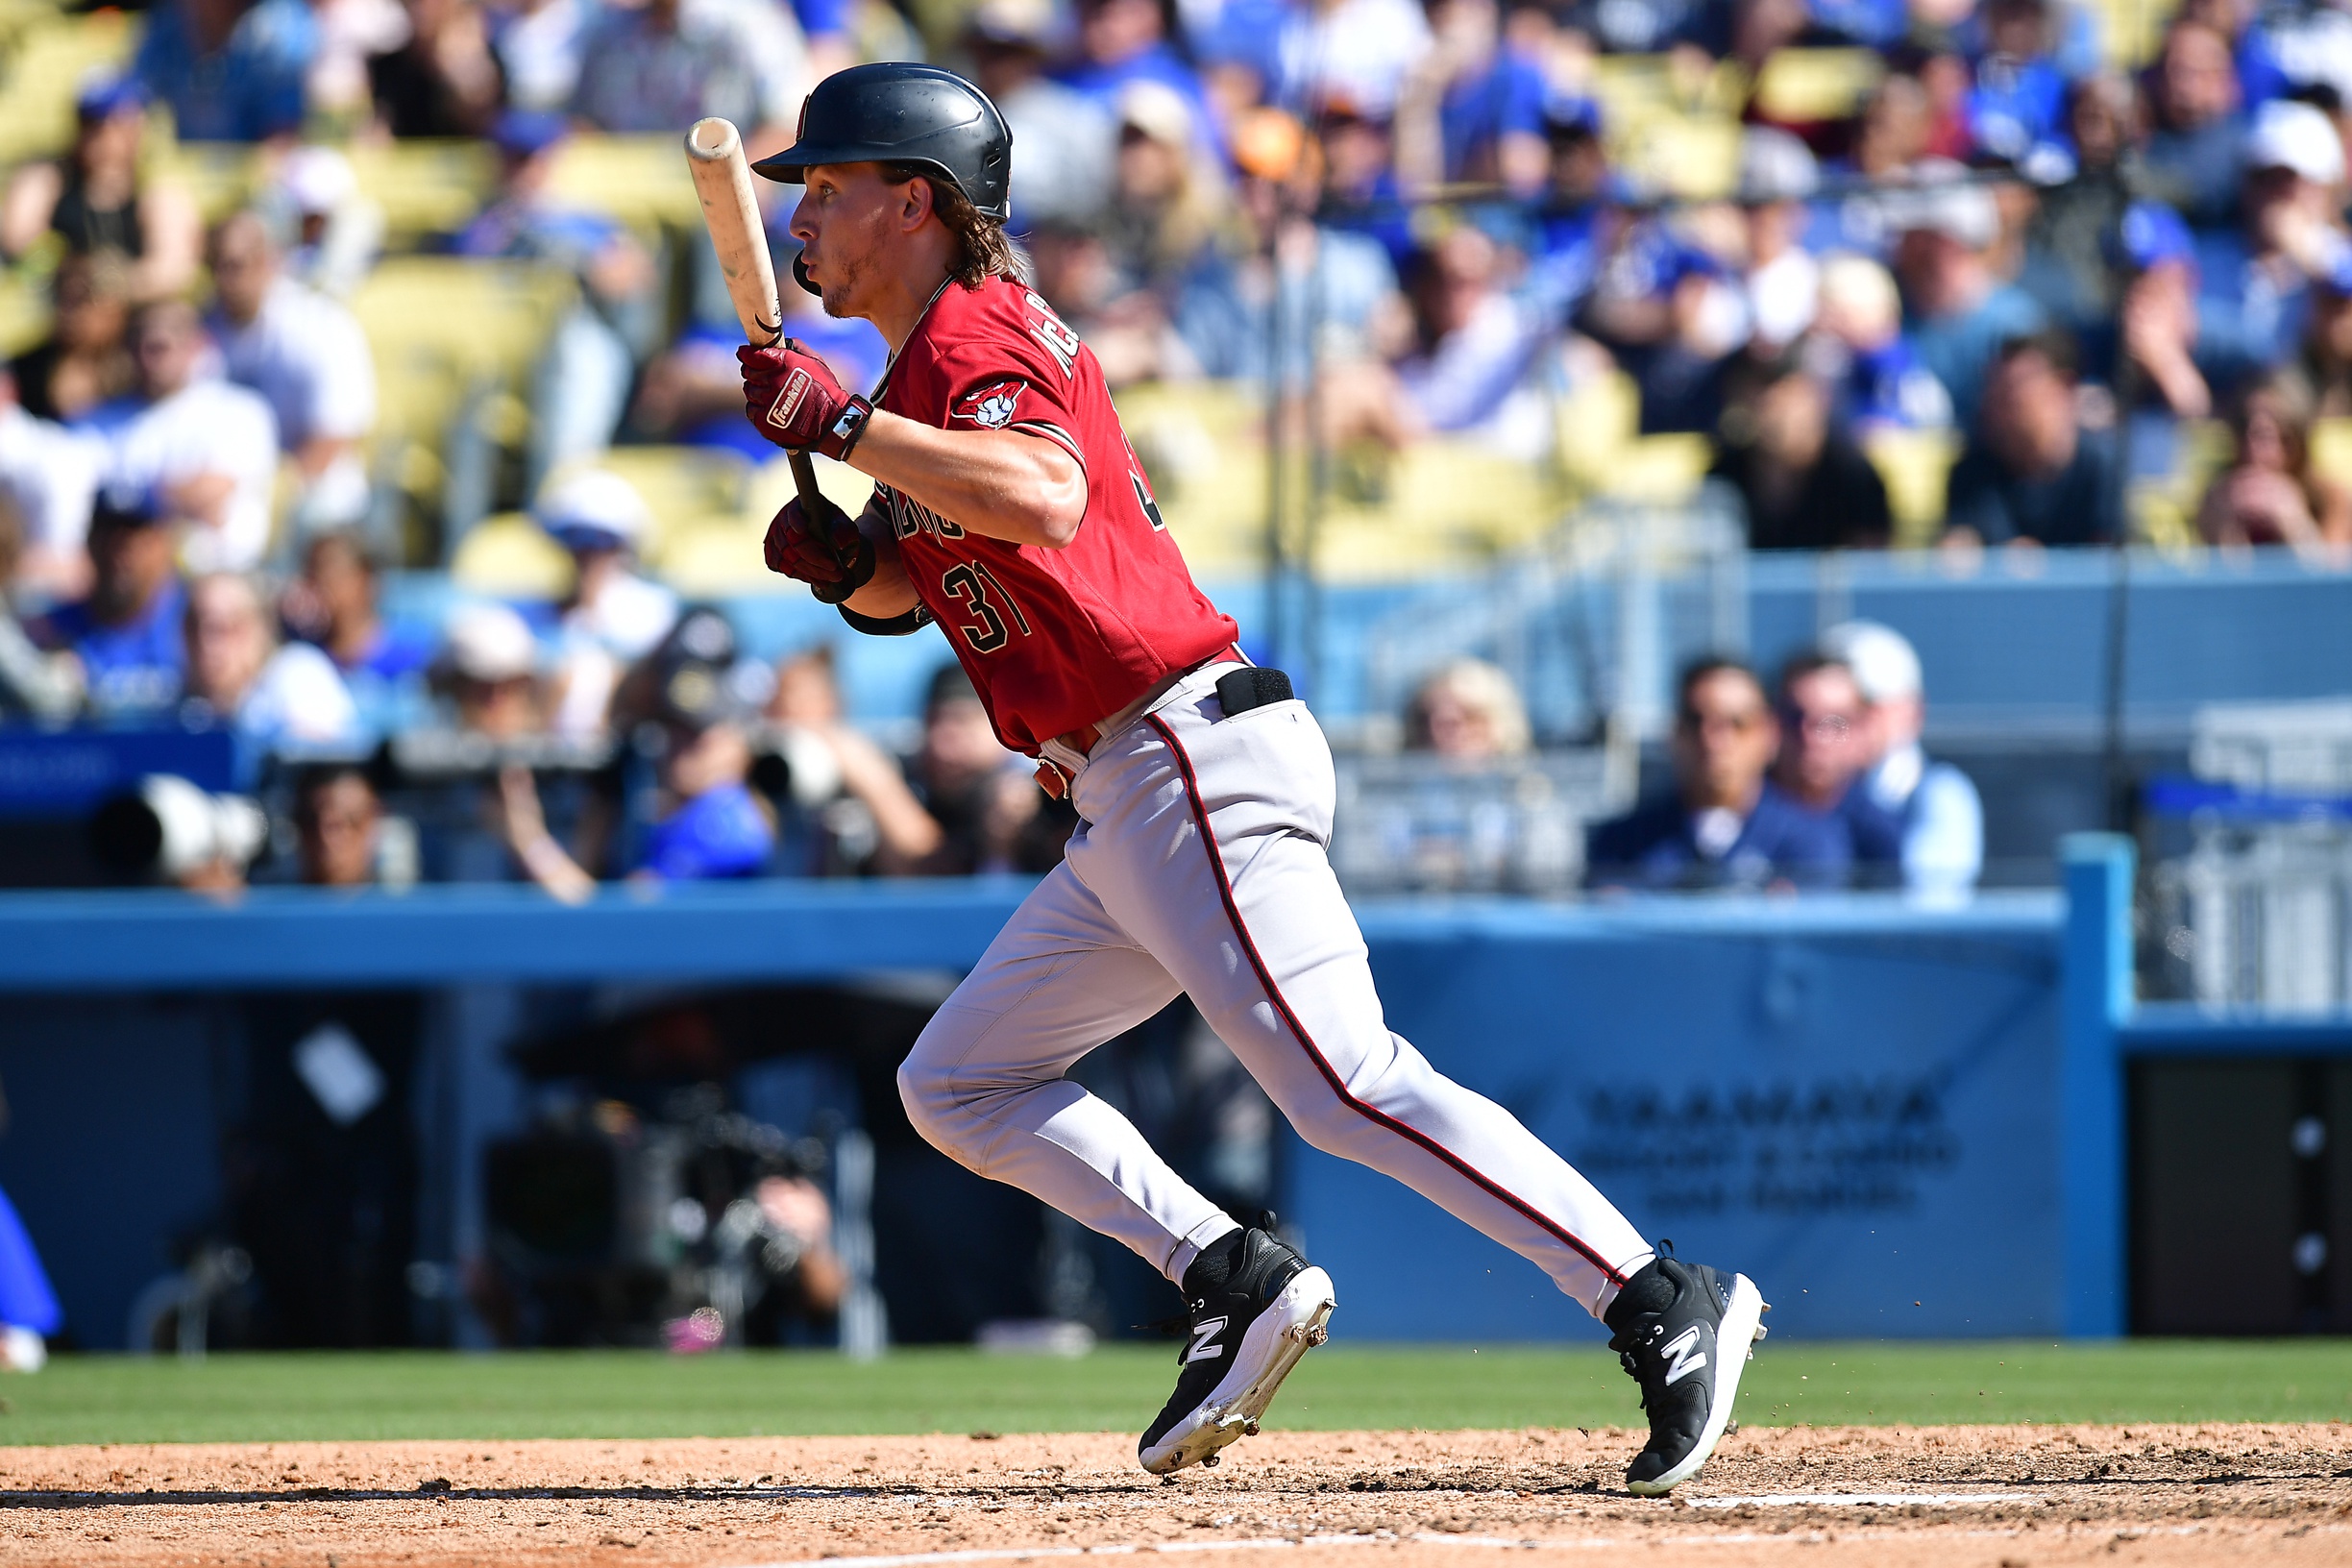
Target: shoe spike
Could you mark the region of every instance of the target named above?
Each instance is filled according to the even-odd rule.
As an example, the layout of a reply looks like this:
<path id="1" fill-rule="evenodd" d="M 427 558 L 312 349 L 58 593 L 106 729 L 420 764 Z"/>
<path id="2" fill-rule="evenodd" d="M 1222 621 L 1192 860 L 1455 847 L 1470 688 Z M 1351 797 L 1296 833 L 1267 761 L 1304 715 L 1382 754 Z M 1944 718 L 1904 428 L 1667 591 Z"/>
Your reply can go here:
<path id="1" fill-rule="evenodd" d="M 1211 1453 L 1203 1458 L 1200 1462 L 1204 1468 L 1214 1468 L 1220 1465 L 1222 1461 L 1222 1453 Z"/>

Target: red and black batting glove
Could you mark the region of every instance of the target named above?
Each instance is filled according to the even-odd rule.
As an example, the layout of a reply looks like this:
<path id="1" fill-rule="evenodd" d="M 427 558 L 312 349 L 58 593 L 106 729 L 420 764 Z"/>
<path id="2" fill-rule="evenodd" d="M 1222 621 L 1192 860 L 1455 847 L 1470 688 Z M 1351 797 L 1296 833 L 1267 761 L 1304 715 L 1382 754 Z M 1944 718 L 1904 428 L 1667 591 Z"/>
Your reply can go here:
<path id="1" fill-rule="evenodd" d="M 773 518 L 763 544 L 766 563 L 770 571 L 808 583 L 815 598 L 825 604 L 841 604 L 872 578 L 876 558 L 872 542 L 862 533 L 848 514 L 829 501 L 819 498 L 819 515 L 812 520 L 796 496 Z"/>
<path id="2" fill-rule="evenodd" d="M 868 399 L 847 393 L 822 360 L 788 338 L 767 348 L 741 347 L 736 351 L 744 380 L 747 416 L 766 440 L 788 450 L 812 451 L 838 460 L 847 459 L 873 410 Z"/>

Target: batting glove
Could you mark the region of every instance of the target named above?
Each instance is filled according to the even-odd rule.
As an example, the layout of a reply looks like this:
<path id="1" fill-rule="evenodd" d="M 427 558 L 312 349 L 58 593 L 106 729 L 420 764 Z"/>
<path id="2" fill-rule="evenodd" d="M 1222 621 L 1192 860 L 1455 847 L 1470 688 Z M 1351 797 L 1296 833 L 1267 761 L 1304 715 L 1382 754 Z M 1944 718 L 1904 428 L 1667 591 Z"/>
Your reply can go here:
<path id="1" fill-rule="evenodd" d="M 822 360 L 788 338 L 767 348 L 739 347 L 737 355 L 744 378 L 747 416 L 765 439 L 788 450 L 813 451 L 840 461 L 848 457 L 873 410 L 868 399 L 847 393 Z"/>
<path id="2" fill-rule="evenodd" d="M 877 563 L 873 546 L 845 512 L 826 499 L 819 498 L 819 516 L 811 520 L 797 497 L 786 504 L 772 520 L 763 544 L 767 567 L 772 572 L 808 583 L 815 598 L 825 604 L 840 604 L 871 579 Z"/>

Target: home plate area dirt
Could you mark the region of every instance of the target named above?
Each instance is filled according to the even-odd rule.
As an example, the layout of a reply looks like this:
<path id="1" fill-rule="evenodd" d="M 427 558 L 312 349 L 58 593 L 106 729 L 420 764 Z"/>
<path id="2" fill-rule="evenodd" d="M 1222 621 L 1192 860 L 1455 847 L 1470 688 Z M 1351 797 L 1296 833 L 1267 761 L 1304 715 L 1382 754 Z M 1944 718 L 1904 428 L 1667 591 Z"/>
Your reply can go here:
<path id="1" fill-rule="evenodd" d="M 1630 1431 L 1269 1433 L 1229 1450 L 1224 1465 L 1164 1483 L 1136 1470 L 1132 1436 L 1106 1434 L 660 1441 L 424 1442 L 8 1449 L 0 1507 L 0 1562 L 91 1565 L 246 1564 L 351 1568 L 366 1565 L 688 1564 L 725 1568 L 831 1561 L 828 1568 L 902 1568 L 1130 1556 L 1206 1568 L 1473 1568 L 1502 1556 L 1567 1562 L 1627 1556 L 1643 1564 L 1777 1564 L 2007 1568 L 2065 1564 L 2352 1564 L 2352 1426 L 2319 1425 L 2094 1428 L 1752 1429 L 1729 1436 L 1703 1476 L 1665 1501 L 1626 1495 L 1620 1472 L 1638 1441 Z"/>

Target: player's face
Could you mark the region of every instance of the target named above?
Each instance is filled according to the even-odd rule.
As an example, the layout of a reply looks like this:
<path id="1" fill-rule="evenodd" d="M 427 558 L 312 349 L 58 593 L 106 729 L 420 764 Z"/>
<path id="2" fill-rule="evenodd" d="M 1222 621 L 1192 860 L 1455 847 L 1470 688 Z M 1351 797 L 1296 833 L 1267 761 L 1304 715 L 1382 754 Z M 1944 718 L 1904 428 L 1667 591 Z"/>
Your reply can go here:
<path id="1" fill-rule="evenodd" d="M 887 260 L 903 236 L 923 218 L 912 182 L 890 183 L 876 162 L 814 166 L 805 171 L 804 194 L 790 224 L 790 233 L 802 242 L 801 263 L 820 289 L 825 311 L 836 317 L 869 316 L 874 283 L 886 273 Z"/>

